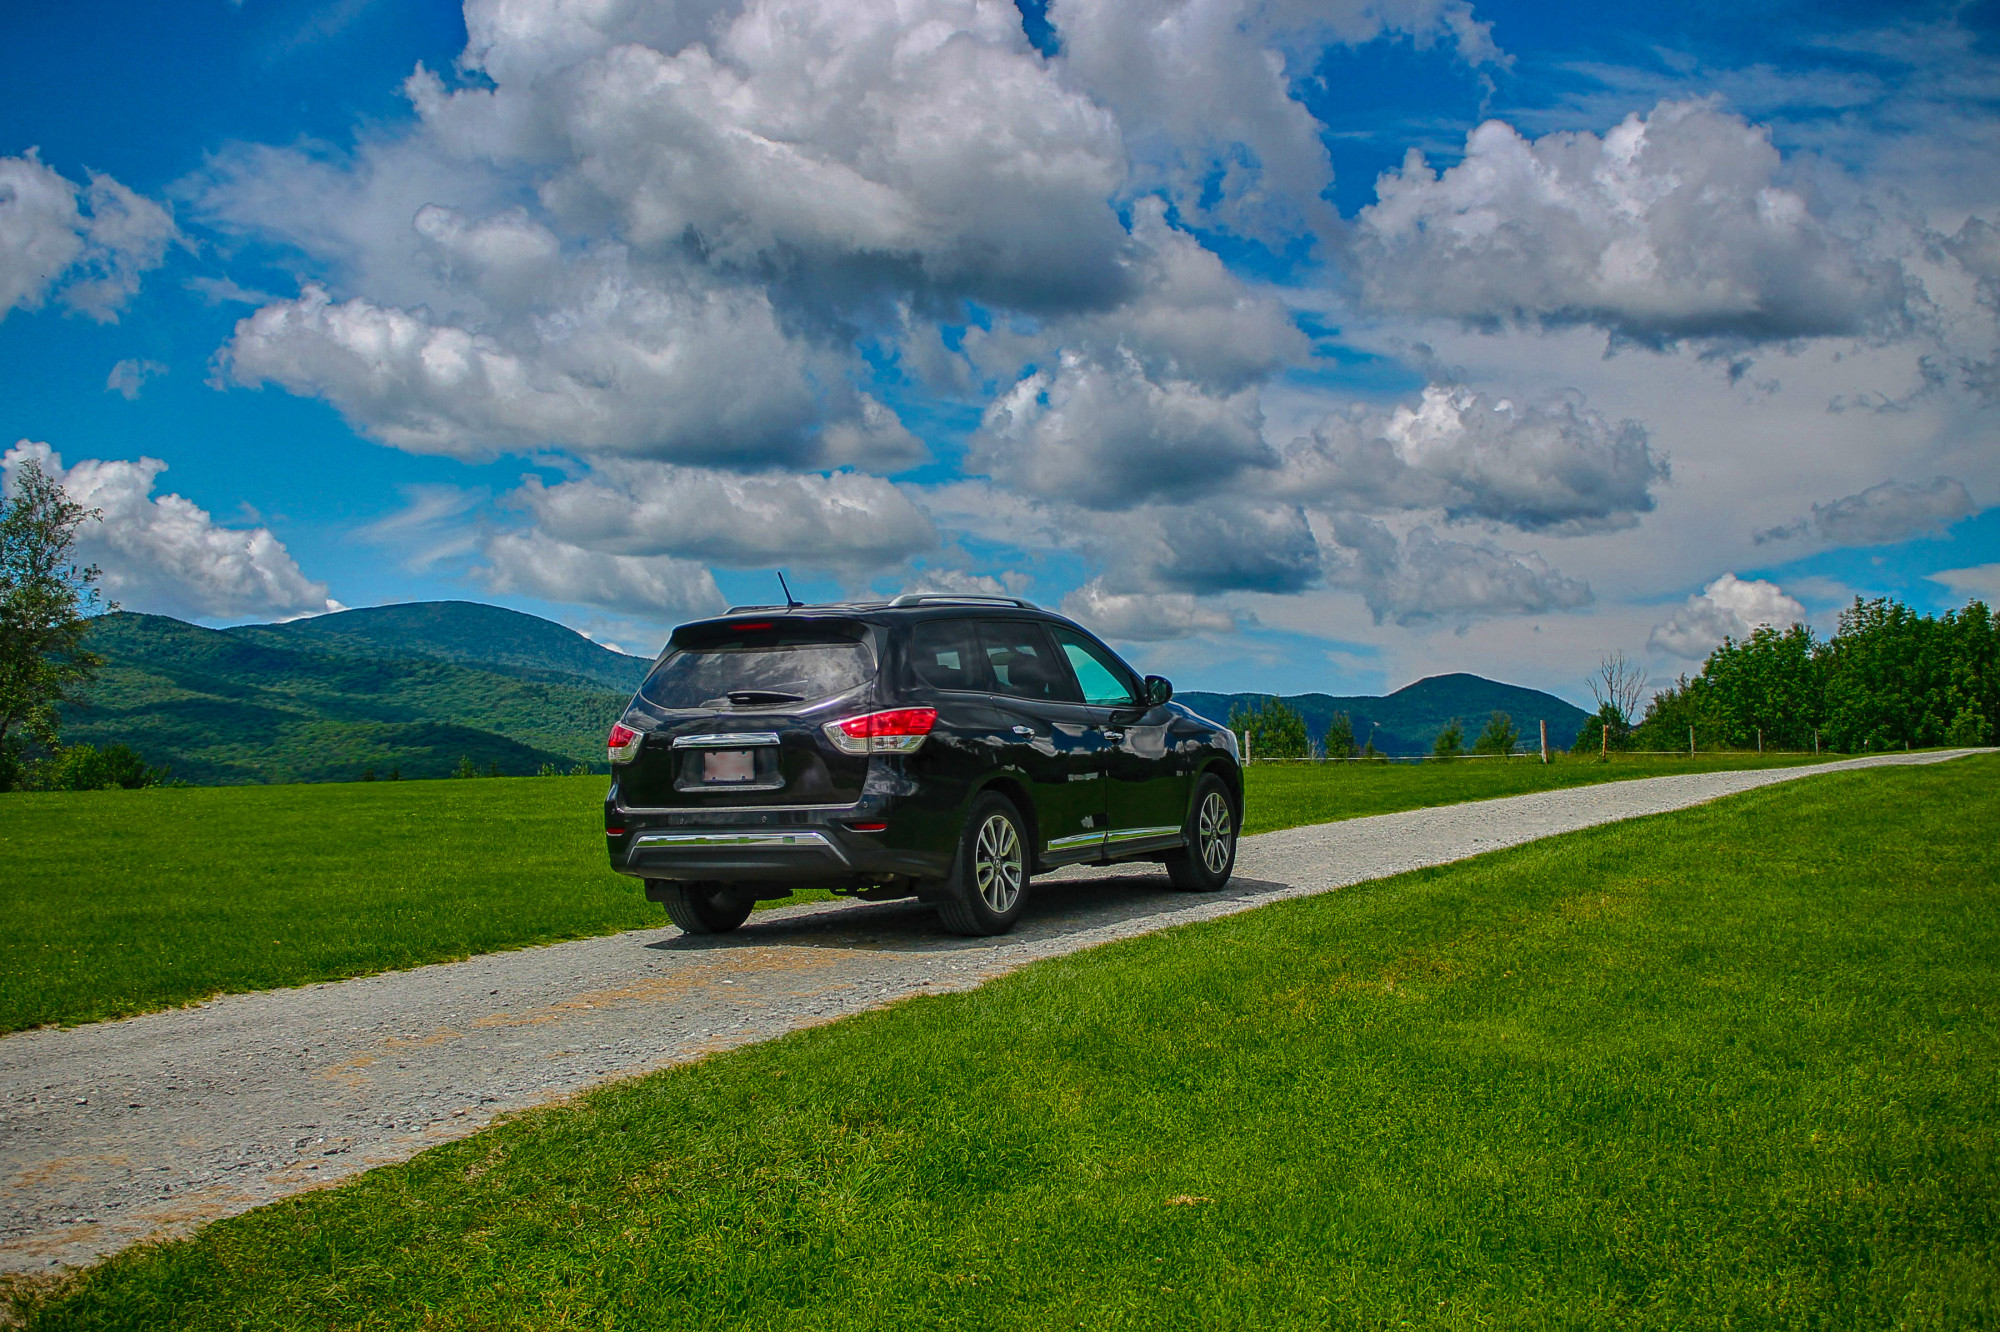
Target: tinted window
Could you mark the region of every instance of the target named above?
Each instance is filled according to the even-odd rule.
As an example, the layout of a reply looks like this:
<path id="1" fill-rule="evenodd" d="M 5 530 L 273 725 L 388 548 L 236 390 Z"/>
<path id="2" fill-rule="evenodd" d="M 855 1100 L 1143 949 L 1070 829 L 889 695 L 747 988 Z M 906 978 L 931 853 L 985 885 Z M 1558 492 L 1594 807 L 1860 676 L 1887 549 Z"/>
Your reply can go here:
<path id="1" fill-rule="evenodd" d="M 1081 702 L 1075 686 L 1040 626 L 1031 622 L 983 622 L 978 629 L 994 692 L 1041 701 Z"/>
<path id="2" fill-rule="evenodd" d="M 1061 626 L 1051 626 L 1050 631 L 1058 642 L 1082 689 L 1084 701 L 1093 705 L 1120 706 L 1135 704 L 1138 699 L 1135 683 L 1122 663 L 1106 648 L 1085 636 Z"/>
<path id="3" fill-rule="evenodd" d="M 812 702 L 851 690 L 873 679 L 873 659 L 866 645 L 855 640 L 763 641 L 702 644 L 673 652 L 656 667 L 640 690 L 643 698 L 662 708 L 679 709 L 782 706 Z"/>
<path id="4" fill-rule="evenodd" d="M 919 623 L 912 629 L 911 656 L 912 669 L 918 681 L 931 687 L 948 690 L 981 690 L 986 687 L 979 663 L 979 652 L 975 623 L 968 620 L 933 620 Z"/>

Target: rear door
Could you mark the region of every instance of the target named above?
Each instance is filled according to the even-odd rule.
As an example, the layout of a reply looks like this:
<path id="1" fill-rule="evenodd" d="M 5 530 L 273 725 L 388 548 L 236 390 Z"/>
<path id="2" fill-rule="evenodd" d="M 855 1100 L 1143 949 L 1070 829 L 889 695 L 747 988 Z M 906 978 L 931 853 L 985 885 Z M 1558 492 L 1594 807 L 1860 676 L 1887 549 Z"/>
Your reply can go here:
<path id="1" fill-rule="evenodd" d="M 1007 725 L 997 738 L 1006 762 L 1031 776 L 1040 854 L 1044 865 L 1099 859 L 1106 827 L 1103 765 L 1097 730 L 1052 642 L 1039 622 L 1025 619 L 993 619 L 980 622 L 979 635 L 996 707 Z"/>
<path id="2" fill-rule="evenodd" d="M 1186 757 L 1170 749 L 1169 737 L 1174 715 L 1166 705 L 1149 708 L 1143 702 L 1144 681 L 1102 643 L 1065 625 L 1048 627 L 1072 672 L 1103 751 L 1107 816 L 1106 856 L 1178 845 L 1182 842 L 1190 795 L 1190 770 Z"/>
<path id="3" fill-rule="evenodd" d="M 820 730 L 823 722 L 868 709 L 876 686 L 876 646 L 868 629 L 858 623 L 786 617 L 769 621 L 730 622 L 686 627 L 639 690 L 626 719 L 646 732 L 638 754 L 616 772 L 619 804 L 626 809 L 681 809 L 850 805 L 859 799 L 868 771 L 868 756 L 841 753 Z"/>

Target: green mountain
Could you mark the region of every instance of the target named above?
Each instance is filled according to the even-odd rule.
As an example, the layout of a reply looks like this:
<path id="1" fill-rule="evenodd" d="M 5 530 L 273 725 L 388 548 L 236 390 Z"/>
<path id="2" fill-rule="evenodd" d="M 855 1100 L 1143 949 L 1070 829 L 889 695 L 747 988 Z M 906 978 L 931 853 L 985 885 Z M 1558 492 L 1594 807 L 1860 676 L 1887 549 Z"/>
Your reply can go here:
<path id="1" fill-rule="evenodd" d="M 351 610 L 283 623 L 245 626 L 220 632 L 283 649 L 385 659 L 431 659 L 531 676 L 579 677 L 630 696 L 652 665 L 650 660 L 610 650 L 562 626 L 532 615 L 480 603 L 444 601 L 412 603 Z"/>
<path id="2" fill-rule="evenodd" d="M 355 780 L 368 770 L 410 778 L 447 776 L 463 759 L 510 774 L 531 774 L 546 764 L 602 766 L 604 736 L 650 665 L 538 617 L 482 604 L 451 601 L 368 608 L 285 623 L 212 630 L 159 616 L 115 612 L 93 622 L 90 644 L 107 659 L 88 707 L 66 716 L 65 738 L 100 745 L 122 741 L 184 780 L 205 784 Z M 1510 713 L 1525 738 L 1534 736 L 1536 720 L 1549 721 L 1551 743 L 1567 748 L 1587 717 L 1581 710 L 1549 695 L 1460 673 L 1422 680 L 1383 698 L 1307 694 L 1287 698 L 1319 739 L 1335 711 L 1349 712 L 1359 741 L 1373 732 L 1377 748 L 1390 753 L 1426 752 L 1439 729 L 1455 715 L 1474 733 L 1495 709 Z M 1199 712 L 1223 721 L 1237 703 L 1255 706 L 1263 695 L 1187 692 L 1178 697 Z"/>
<path id="3" fill-rule="evenodd" d="M 1386 696 L 1332 696 L 1320 693 L 1285 696 L 1282 701 L 1301 714 L 1314 741 L 1321 741 L 1335 712 L 1348 713 L 1358 746 L 1373 736 L 1376 749 L 1387 754 L 1426 754 L 1442 728 L 1455 717 L 1466 727 L 1468 746 L 1494 710 L 1509 714 L 1527 746 L 1539 743 L 1538 722 L 1548 721 L 1550 746 L 1568 749 L 1590 714 L 1546 692 L 1505 684 L 1463 672 L 1424 678 Z M 1250 693 L 1225 694 L 1189 690 L 1175 697 L 1203 715 L 1224 722 L 1236 706 L 1257 707 L 1270 695 Z"/>
<path id="4" fill-rule="evenodd" d="M 89 643 L 107 659 L 86 707 L 65 717 L 66 740 L 129 744 L 150 763 L 167 765 L 182 779 L 203 784 L 355 780 L 368 770 L 410 778 L 448 776 L 462 758 L 511 775 L 532 774 L 544 765 L 603 764 L 603 735 L 629 699 L 632 684 L 607 689 L 600 676 L 642 672 L 646 663 L 611 652 L 544 620 L 465 603 L 382 609 L 435 612 L 396 619 L 358 610 L 324 619 L 362 617 L 361 632 L 303 633 L 296 624 L 214 631 L 166 617 L 114 612 L 94 621 Z M 489 642 L 485 667 L 462 660 L 479 658 L 475 629 L 482 624 L 512 631 Z M 365 656 L 368 633 L 382 634 L 389 645 Z"/>

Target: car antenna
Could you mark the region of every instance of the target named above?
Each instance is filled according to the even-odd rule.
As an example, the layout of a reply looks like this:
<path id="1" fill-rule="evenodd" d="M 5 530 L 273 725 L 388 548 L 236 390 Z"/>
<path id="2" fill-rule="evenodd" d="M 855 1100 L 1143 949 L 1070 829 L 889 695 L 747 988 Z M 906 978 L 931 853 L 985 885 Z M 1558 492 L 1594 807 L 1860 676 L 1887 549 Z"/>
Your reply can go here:
<path id="1" fill-rule="evenodd" d="M 786 609 L 789 610 L 802 607 L 803 603 L 799 602 L 791 593 L 782 570 L 777 570 L 777 575 L 786 599 Z"/>

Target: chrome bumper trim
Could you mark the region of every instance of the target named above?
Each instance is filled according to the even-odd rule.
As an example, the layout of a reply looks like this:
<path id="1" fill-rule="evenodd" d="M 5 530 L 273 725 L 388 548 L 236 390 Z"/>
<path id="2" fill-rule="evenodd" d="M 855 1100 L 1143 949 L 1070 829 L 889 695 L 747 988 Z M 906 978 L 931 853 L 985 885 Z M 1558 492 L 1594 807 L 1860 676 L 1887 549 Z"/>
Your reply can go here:
<path id="1" fill-rule="evenodd" d="M 674 737 L 670 747 L 675 749 L 690 748 L 737 748 L 753 746 L 776 746 L 781 742 L 778 733 L 770 731 L 745 731 L 747 732 L 685 735 Z"/>
<path id="2" fill-rule="evenodd" d="M 634 852 L 650 849 L 751 847 L 762 849 L 788 849 L 821 851 L 838 854 L 832 842 L 820 832 L 747 831 L 742 832 L 706 831 L 685 833 L 644 833 L 635 837 L 632 848 Z"/>

